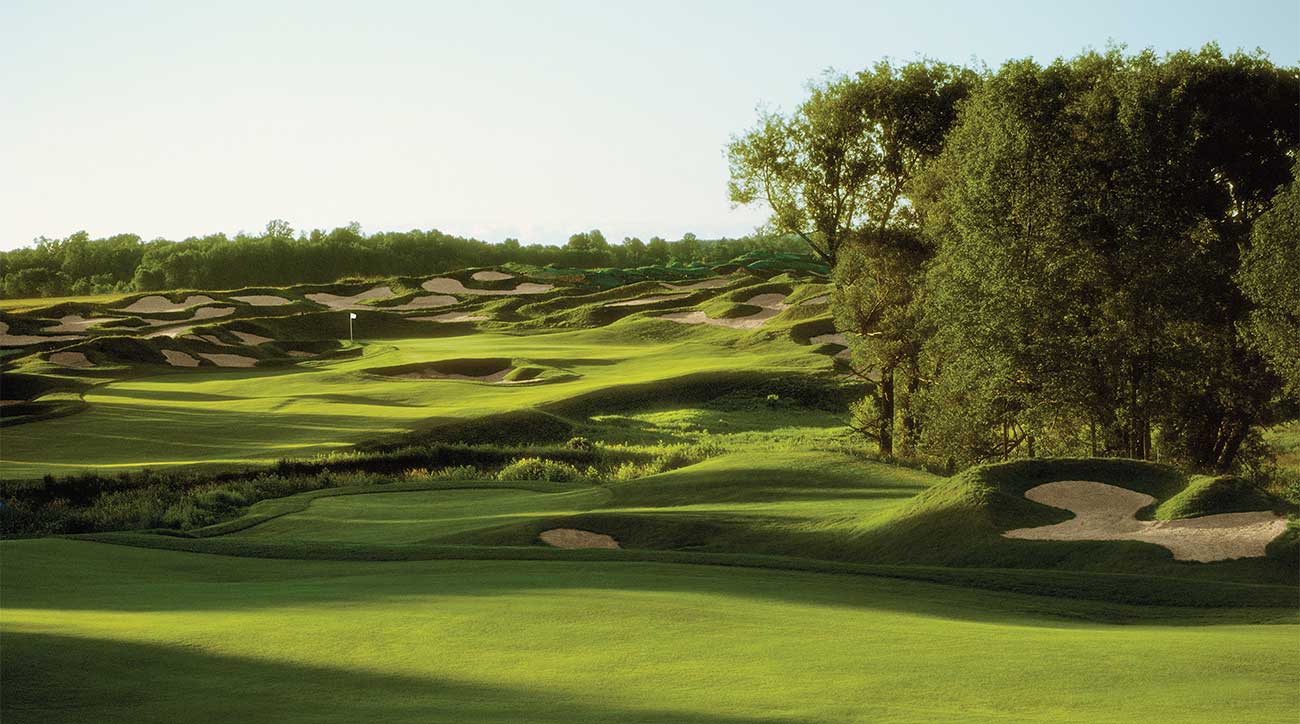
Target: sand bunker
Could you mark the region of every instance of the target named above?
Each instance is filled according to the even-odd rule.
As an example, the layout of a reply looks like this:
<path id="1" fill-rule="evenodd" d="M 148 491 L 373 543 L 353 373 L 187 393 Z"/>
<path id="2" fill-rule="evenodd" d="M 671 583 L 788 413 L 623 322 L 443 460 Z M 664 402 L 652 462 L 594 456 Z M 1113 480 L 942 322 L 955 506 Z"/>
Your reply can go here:
<path id="1" fill-rule="evenodd" d="M 731 284 L 730 280 L 719 277 L 696 282 L 683 284 L 676 284 L 668 282 L 660 282 L 661 285 L 669 289 L 677 291 L 692 291 L 704 289 L 711 289 L 723 287 Z"/>
<path id="2" fill-rule="evenodd" d="M 685 324 L 705 324 L 736 329 L 758 329 L 768 320 L 776 316 L 789 305 L 784 304 L 785 295 L 778 293 L 768 293 L 754 296 L 742 302 L 743 304 L 760 307 L 759 311 L 746 317 L 714 319 L 699 311 L 672 313 L 659 316 L 658 318 Z"/>
<path id="3" fill-rule="evenodd" d="M 236 345 L 226 342 L 214 335 L 190 335 L 184 338 L 200 341 L 219 346 L 231 347 Z"/>
<path id="4" fill-rule="evenodd" d="M 195 325 L 194 323 L 203 320 L 227 316 L 234 312 L 235 307 L 204 307 L 196 310 L 190 318 L 185 320 L 147 320 L 150 325 L 159 328 L 145 335 L 144 338 L 154 338 L 164 336 L 176 337 L 189 332 Z"/>
<path id="5" fill-rule="evenodd" d="M 360 302 L 367 300 L 388 298 L 395 295 L 389 286 L 378 286 L 351 296 L 342 296 L 326 293 L 316 293 L 304 295 L 309 300 L 334 309 L 378 309 L 374 307 L 360 305 Z"/>
<path id="6" fill-rule="evenodd" d="M 416 321 L 449 322 L 461 322 L 486 321 L 489 317 L 482 315 L 475 315 L 458 312 L 448 312 L 443 314 L 427 316 L 409 317 L 407 318 Z"/>
<path id="7" fill-rule="evenodd" d="M 202 357 L 221 367 L 236 367 L 245 368 L 255 366 L 257 359 L 241 355 L 216 353 L 197 353 Z"/>
<path id="8" fill-rule="evenodd" d="M 245 332 L 231 330 L 230 332 L 239 339 L 246 345 L 251 345 L 255 346 L 275 341 L 272 338 Z"/>
<path id="9" fill-rule="evenodd" d="M 48 359 L 51 363 L 65 367 L 78 368 L 87 368 L 95 366 L 82 352 L 57 352 L 49 355 Z"/>
<path id="10" fill-rule="evenodd" d="M 286 352 L 290 357 L 305 358 L 312 357 L 316 356 L 313 353 L 304 351 L 296 350 L 290 350 Z"/>
<path id="11" fill-rule="evenodd" d="M 41 332 L 54 333 L 78 333 L 86 331 L 89 327 L 99 323 L 111 321 L 113 317 L 89 318 L 85 318 L 79 315 L 71 314 L 61 318 L 58 324 L 44 328 Z"/>
<path id="12" fill-rule="evenodd" d="M 435 278 L 425 281 L 421 286 L 425 291 L 440 294 L 481 295 L 507 296 L 512 295 L 538 294 L 551 291 L 555 287 L 549 284 L 523 283 L 511 290 L 496 290 L 474 289 L 467 288 L 459 280 L 448 278 Z"/>
<path id="13" fill-rule="evenodd" d="M 1177 560 L 1205 562 L 1264 556 L 1267 545 L 1287 529 L 1286 519 L 1269 511 L 1259 511 L 1221 514 L 1171 521 L 1142 521 L 1135 518 L 1136 512 L 1156 501 L 1152 496 L 1116 486 L 1092 481 L 1059 481 L 1036 486 L 1025 492 L 1025 497 L 1036 502 L 1074 512 L 1075 518 L 1055 525 L 1010 530 L 1002 534 L 1009 538 L 1035 540 L 1132 540 L 1157 544 L 1171 551 Z"/>
<path id="14" fill-rule="evenodd" d="M 459 300 L 454 297 L 447 295 L 427 295 L 413 298 L 409 301 L 401 305 L 378 308 L 387 311 L 398 311 L 417 310 L 435 308 L 457 304 Z"/>
<path id="15" fill-rule="evenodd" d="M 851 352 L 848 348 L 848 339 L 843 333 L 835 333 L 819 335 L 810 338 L 810 343 L 814 345 L 832 344 L 841 346 L 845 348 L 834 355 L 835 358 L 842 359 L 849 359 L 851 356 Z"/>
<path id="16" fill-rule="evenodd" d="M 801 306 L 808 306 L 812 305 L 825 304 L 829 303 L 829 295 L 823 295 L 807 299 L 800 303 Z"/>
<path id="17" fill-rule="evenodd" d="M 199 364 L 199 360 L 186 353 L 174 350 L 161 350 L 168 364 L 177 367 L 197 367 Z"/>
<path id="18" fill-rule="evenodd" d="M 589 548 L 620 549 L 619 543 L 612 536 L 576 529 L 564 528 L 545 530 L 539 534 L 539 539 L 548 545 L 559 548 L 572 549 Z"/>
<path id="19" fill-rule="evenodd" d="M 278 306 L 292 303 L 289 299 L 272 295 L 244 295 L 242 296 L 233 296 L 229 298 L 252 306 Z"/>
<path id="20" fill-rule="evenodd" d="M 80 337 L 67 335 L 59 336 L 24 335 L 12 335 L 8 334 L 9 325 L 4 322 L 0 322 L 0 346 L 23 346 L 48 342 L 73 340 L 80 339 Z"/>
<path id="21" fill-rule="evenodd" d="M 678 299 L 689 296 L 689 293 L 681 292 L 683 293 L 664 294 L 647 296 L 625 301 L 613 302 L 604 305 L 610 307 L 622 307 L 643 306 L 671 300 Z"/>
<path id="22" fill-rule="evenodd" d="M 512 274 L 489 270 L 474 272 L 471 278 L 477 281 L 489 282 L 502 281 L 514 278 Z"/>
<path id="23" fill-rule="evenodd" d="M 187 308 L 215 302 L 214 298 L 204 295 L 192 295 L 180 302 L 173 302 L 160 295 L 151 295 L 139 299 L 130 305 L 120 310 L 132 313 L 162 313 L 179 311 Z"/>
<path id="24" fill-rule="evenodd" d="M 434 369 L 424 369 L 392 375 L 402 379 L 441 379 L 464 380 L 495 383 L 504 381 L 505 377 L 515 368 L 507 367 L 493 373 L 481 375 L 475 375 L 456 373 L 440 372 Z"/>

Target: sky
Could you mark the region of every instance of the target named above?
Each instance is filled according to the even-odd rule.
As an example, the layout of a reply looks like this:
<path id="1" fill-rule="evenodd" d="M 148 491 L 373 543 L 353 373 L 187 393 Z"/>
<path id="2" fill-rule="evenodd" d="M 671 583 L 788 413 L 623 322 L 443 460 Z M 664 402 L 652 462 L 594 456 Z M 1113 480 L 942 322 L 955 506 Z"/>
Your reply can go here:
<path id="1" fill-rule="evenodd" d="M 1164 52 L 1218 42 L 1225 50 L 1261 48 L 1279 65 L 1300 63 L 1300 1 L 1075 2 L 737 2 L 385 1 L 76 2 L 0 0 L 0 249 L 85 230 L 94 237 L 133 232 L 147 239 L 261 230 L 270 219 L 286 219 L 295 229 L 332 228 L 358 221 L 365 231 L 431 229 L 488 240 L 559 243 L 576 231 L 598 228 L 608 237 L 744 236 L 767 217 L 762 208 L 732 208 L 727 199 L 725 143 L 754 123 L 758 106 L 788 110 L 800 103 L 807 82 L 829 69 L 850 73 L 884 58 L 906 61 L 919 57 L 995 67 L 1012 58 L 1052 59 L 1115 43 Z"/>

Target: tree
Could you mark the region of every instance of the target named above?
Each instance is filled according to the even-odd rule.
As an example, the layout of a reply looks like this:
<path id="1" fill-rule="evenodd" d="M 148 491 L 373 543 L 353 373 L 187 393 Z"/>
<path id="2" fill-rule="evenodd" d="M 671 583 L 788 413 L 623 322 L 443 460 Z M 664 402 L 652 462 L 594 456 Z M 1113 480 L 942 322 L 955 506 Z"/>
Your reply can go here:
<path id="1" fill-rule="evenodd" d="M 1231 278 L 1254 221 L 1297 142 L 1297 73 L 1240 53 L 1226 58 L 1213 46 L 1196 53 L 1126 55 L 1118 48 L 1040 67 L 1031 61 L 1009 62 L 970 100 L 947 142 L 927 220 L 927 235 L 939 248 L 926 280 L 928 317 L 937 329 L 926 353 L 944 375 L 980 383 L 967 387 L 972 409 L 990 411 L 997 420 L 967 416 L 968 424 L 1021 431 L 1002 438 L 1032 441 L 1054 418 L 1067 413 L 1098 434 L 1101 452 L 1144 458 L 1160 453 L 1204 469 L 1227 470 L 1243 440 L 1276 391 L 1276 381 L 1233 331 L 1246 308 Z M 1251 151 L 1245 159 L 1223 154 L 1219 145 Z"/>
<path id="2" fill-rule="evenodd" d="M 764 204 L 771 210 L 770 226 L 776 234 L 797 234 L 827 265 L 835 265 L 841 248 L 862 230 L 885 230 L 907 207 L 904 196 L 907 183 L 925 159 L 937 154 L 958 105 L 978 80 L 972 71 L 930 61 L 919 61 L 897 68 L 885 60 L 855 76 L 828 76 L 822 83 L 810 85 L 810 95 L 789 118 L 763 111 L 756 127 L 732 139 L 728 147 L 730 175 L 729 192 L 733 205 Z"/>
<path id="3" fill-rule="evenodd" d="M 1246 296 L 1255 306 L 1242 328 L 1251 341 L 1285 382 L 1291 395 L 1300 401 L 1300 162 L 1293 167 L 1291 183 L 1274 197 L 1272 205 L 1254 224 L 1251 249 L 1243 256 L 1237 279 Z"/>
<path id="4" fill-rule="evenodd" d="M 648 243 L 646 249 L 646 253 L 648 257 L 658 263 L 663 263 L 667 261 L 669 256 L 669 250 L 668 243 L 662 237 L 654 236 Z"/>

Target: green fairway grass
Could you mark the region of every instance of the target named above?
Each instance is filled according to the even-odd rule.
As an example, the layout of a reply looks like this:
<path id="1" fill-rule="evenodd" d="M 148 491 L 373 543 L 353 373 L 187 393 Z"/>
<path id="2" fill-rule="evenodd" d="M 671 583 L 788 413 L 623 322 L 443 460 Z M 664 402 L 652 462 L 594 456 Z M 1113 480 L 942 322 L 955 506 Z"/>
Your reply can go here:
<path id="1" fill-rule="evenodd" d="M 789 340 L 739 349 L 729 345 L 744 335 L 730 330 L 708 330 L 692 333 L 693 340 L 657 340 L 624 337 L 618 327 L 540 335 L 481 334 L 465 337 L 390 340 L 366 345 L 363 356 L 277 369 L 157 370 L 154 374 L 98 386 L 83 395 L 89 407 L 76 415 L 7 428 L 0 464 L 4 477 L 18 478 L 95 468 L 120 469 L 181 465 L 269 463 L 284 457 L 308 455 L 345 447 L 370 438 L 413 430 L 432 422 L 466 418 L 553 402 L 609 387 L 657 381 L 691 373 L 737 369 L 814 371 L 829 369 L 829 359 Z M 568 370 L 573 376 L 550 383 L 511 385 L 448 379 L 399 379 L 367 372 L 373 368 L 475 357 L 513 357 L 535 360 Z M 661 327 L 671 323 L 646 321 L 632 328 Z"/>
<path id="2" fill-rule="evenodd" d="M 64 369 L 38 352 L 6 356 L 6 389 L 22 401 L 0 432 L 5 524 L 21 535 L 74 534 L 0 542 L 0 718 L 9 722 L 704 722 L 1277 722 L 1300 709 L 1299 525 L 1274 542 L 1265 557 L 1205 563 L 1177 561 L 1161 546 L 1133 541 L 1028 541 L 1003 538 L 1005 530 L 1060 522 L 1070 514 L 1025 499 L 1024 491 L 1049 480 L 1098 480 L 1153 495 L 1143 518 L 1172 519 L 1240 510 L 1296 511 L 1284 491 L 1258 489 L 1242 478 L 1192 476 L 1170 467 L 1130 460 L 1034 459 L 943 474 L 933 460 L 894 465 L 850 429 L 846 406 L 864 390 L 832 356 L 841 347 L 809 344 L 810 337 L 835 331 L 826 306 L 797 303 L 828 291 L 822 283 L 779 275 L 729 277 L 727 285 L 640 308 L 607 304 L 664 291 L 656 282 L 566 288 L 528 299 L 498 296 L 462 301 L 454 309 L 488 319 L 448 324 L 414 321 L 377 309 L 417 297 L 418 280 L 389 280 L 396 297 L 358 312 L 358 342 L 340 341 L 348 318 L 305 301 L 306 293 L 357 294 L 376 282 L 262 290 L 294 301 L 201 327 L 210 340 L 98 335 L 74 344 L 98 366 Z M 780 292 L 791 306 L 756 330 L 655 320 L 665 310 L 695 309 L 715 318 L 749 314 L 752 295 Z M 175 368 L 160 363 L 159 349 L 251 355 L 259 366 Z M 571 527 L 615 538 L 619 550 L 558 550 L 542 543 L 541 532 Z M 59 307 L 19 318 L 24 334 L 72 307 Z M 275 340 L 246 347 L 236 331 Z M 80 300 L 75 313 L 98 313 L 94 300 Z M 1294 430 L 1282 426 L 1269 434 L 1286 443 Z"/>
<path id="3" fill-rule="evenodd" d="M 645 722 L 1120 722 L 1139 721 L 1224 722 L 1280 722 L 1293 714 L 1300 701 L 1294 681 L 1298 624 L 1251 625 L 1248 611 L 1199 626 L 1195 612 L 1124 607 L 875 578 L 658 564 L 479 561 L 390 563 L 282 561 L 218 557 L 64 541 L 4 542 L 3 719 L 8 722 L 340 721 Z M 1083 617 L 1100 613 L 1129 625 L 1087 623 Z"/>

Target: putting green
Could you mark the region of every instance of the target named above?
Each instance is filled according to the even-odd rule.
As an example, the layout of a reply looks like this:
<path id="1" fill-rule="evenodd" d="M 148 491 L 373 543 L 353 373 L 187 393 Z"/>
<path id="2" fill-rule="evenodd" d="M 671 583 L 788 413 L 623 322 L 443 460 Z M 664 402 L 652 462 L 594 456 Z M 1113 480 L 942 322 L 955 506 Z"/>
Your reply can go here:
<path id="1" fill-rule="evenodd" d="M 441 561 L 393 563 L 260 560 L 125 548 L 85 542 L 42 540 L 1 543 L 5 583 L 2 714 L 5 721 L 194 722 L 264 721 L 559 722 L 982 722 L 1286 722 L 1300 704 L 1295 685 L 1297 624 L 1186 626 L 1187 611 L 1154 611 L 866 577 L 640 563 Z M 1082 617 L 1122 618 L 1133 614 L 1131 625 L 1088 624 Z"/>

